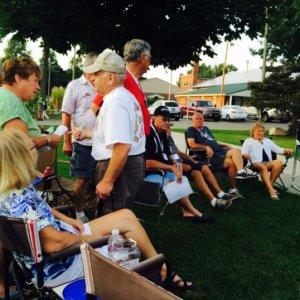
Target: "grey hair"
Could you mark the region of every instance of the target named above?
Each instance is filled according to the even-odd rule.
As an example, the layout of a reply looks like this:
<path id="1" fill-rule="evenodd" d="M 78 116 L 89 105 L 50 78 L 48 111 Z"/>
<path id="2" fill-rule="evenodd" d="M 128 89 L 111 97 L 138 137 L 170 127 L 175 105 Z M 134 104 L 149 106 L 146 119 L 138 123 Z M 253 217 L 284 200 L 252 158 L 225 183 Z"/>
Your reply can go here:
<path id="1" fill-rule="evenodd" d="M 139 39 L 133 39 L 129 41 L 124 45 L 123 57 L 126 63 L 127 62 L 133 62 L 138 61 L 141 55 L 147 51 L 151 52 L 151 47 L 149 43 L 143 40 Z"/>

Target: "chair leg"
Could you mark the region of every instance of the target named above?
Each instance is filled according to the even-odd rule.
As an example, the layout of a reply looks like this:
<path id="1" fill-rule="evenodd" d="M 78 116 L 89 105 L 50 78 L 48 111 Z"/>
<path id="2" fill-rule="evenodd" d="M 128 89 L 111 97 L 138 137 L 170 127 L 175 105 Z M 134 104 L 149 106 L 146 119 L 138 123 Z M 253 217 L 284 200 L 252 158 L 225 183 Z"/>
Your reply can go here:
<path id="1" fill-rule="evenodd" d="M 18 273 L 18 269 L 19 267 L 16 261 L 14 260 L 13 260 L 10 266 L 10 270 L 13 277 L 18 291 L 20 295 L 20 299 L 22 300 L 26 300 L 28 299 L 24 292 L 23 287 L 23 283 L 22 285 L 21 279 Z"/>

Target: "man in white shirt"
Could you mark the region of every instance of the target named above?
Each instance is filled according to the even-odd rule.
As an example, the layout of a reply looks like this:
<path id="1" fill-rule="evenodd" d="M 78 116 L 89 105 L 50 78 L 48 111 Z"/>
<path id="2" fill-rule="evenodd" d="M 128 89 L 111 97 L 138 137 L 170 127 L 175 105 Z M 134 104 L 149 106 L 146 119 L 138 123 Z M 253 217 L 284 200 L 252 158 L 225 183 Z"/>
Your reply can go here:
<path id="1" fill-rule="evenodd" d="M 113 51 L 109 50 L 104 50 L 97 58 L 93 65 L 87 68 L 87 72 L 94 73 L 94 85 L 96 92 L 103 96 L 103 104 L 97 118 L 96 125 L 94 130 L 83 130 L 76 128 L 73 131 L 75 138 L 80 139 L 87 137 L 93 137 L 92 155 L 97 162 L 96 173 L 96 194 L 98 195 L 102 205 L 101 210 L 101 214 L 106 214 L 122 208 L 132 208 L 133 201 L 136 196 L 143 181 L 144 175 L 144 166 L 145 138 L 143 117 L 141 108 L 135 97 L 127 90 L 123 86 L 126 70 L 123 59 Z"/>
<path id="2" fill-rule="evenodd" d="M 87 54 L 83 64 L 83 74 L 81 77 L 70 82 L 67 87 L 65 92 L 61 112 L 62 110 L 62 124 L 68 127 L 70 131 L 72 125 L 73 126 L 83 128 L 94 128 L 96 119 L 90 108 L 95 94 L 92 81 L 93 75 L 87 72 L 86 68 L 94 63 L 97 57 L 96 53 L 91 52 Z M 83 211 L 84 199 L 85 199 L 87 182 L 92 178 L 94 178 L 96 162 L 91 155 L 92 147 L 92 139 L 85 139 L 81 141 L 74 141 L 72 142 L 70 134 L 65 134 L 64 137 L 63 151 L 65 155 L 72 156 L 71 174 L 77 178 L 73 190 L 75 200 L 76 218 L 81 220 L 84 224 L 89 221 Z"/>

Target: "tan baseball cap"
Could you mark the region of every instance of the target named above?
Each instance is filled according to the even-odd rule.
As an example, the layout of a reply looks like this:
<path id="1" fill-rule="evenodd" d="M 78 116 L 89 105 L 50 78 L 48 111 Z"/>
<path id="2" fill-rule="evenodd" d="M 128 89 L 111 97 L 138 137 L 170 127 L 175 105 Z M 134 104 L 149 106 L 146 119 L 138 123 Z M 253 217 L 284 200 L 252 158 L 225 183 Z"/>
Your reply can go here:
<path id="1" fill-rule="evenodd" d="M 114 51 L 107 49 L 100 54 L 98 56 L 92 65 L 89 66 L 85 68 L 85 72 L 88 73 L 93 73 L 97 72 L 101 70 L 105 71 L 119 74 L 123 74 L 126 73 L 126 69 L 124 61 L 121 56 L 120 56 Z"/>

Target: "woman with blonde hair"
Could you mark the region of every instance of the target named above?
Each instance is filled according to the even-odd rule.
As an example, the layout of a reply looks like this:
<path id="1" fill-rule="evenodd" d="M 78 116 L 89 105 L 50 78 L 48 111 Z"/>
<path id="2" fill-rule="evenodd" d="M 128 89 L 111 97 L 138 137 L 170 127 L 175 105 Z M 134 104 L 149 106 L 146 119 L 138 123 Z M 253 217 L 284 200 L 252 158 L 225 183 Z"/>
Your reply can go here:
<path id="1" fill-rule="evenodd" d="M 294 151 L 291 149 L 285 149 L 278 146 L 270 139 L 264 137 L 265 128 L 263 124 L 259 123 L 255 123 L 251 131 L 251 137 L 245 140 L 242 146 L 242 151 L 243 157 L 247 160 L 251 161 L 253 167 L 259 170 L 260 175 L 268 190 L 272 200 L 279 200 L 278 193 L 274 187 L 274 183 L 282 171 L 283 165 L 282 161 L 278 159 L 274 160 L 272 158 L 272 152 L 279 154 L 290 154 Z"/>
<path id="2" fill-rule="evenodd" d="M 0 133 L 0 215 L 11 217 L 26 217 L 37 221 L 38 229 L 43 252 L 48 253 L 55 252 L 76 244 L 93 239 L 100 236 L 109 235 L 113 228 L 119 228 L 121 234 L 136 241 L 144 259 L 157 255 L 157 253 L 147 235 L 147 234 L 134 214 L 129 209 L 122 209 L 91 221 L 82 225 L 81 221 L 69 217 L 52 208 L 41 198 L 37 194 L 35 189 L 30 183 L 34 178 L 36 158 L 36 151 L 34 143 L 22 131 L 15 129 L 8 129 Z M 84 276 L 82 264 L 80 255 L 75 255 L 54 263 L 48 263 L 44 268 L 45 273 L 44 276 L 46 286 L 57 286 Z M 181 289 L 188 289 L 193 287 L 191 282 L 184 281 L 175 275 L 172 283 Z M 36 269 L 33 268 L 34 262 L 32 258 L 26 256 L 25 261 L 28 268 L 36 275 Z M 75 234 L 67 230 L 61 225 L 60 220 L 72 226 L 79 234 Z M 164 265 L 162 271 L 162 277 L 165 278 L 166 274 L 166 266 Z M 15 259 L 20 259 L 17 255 Z"/>

